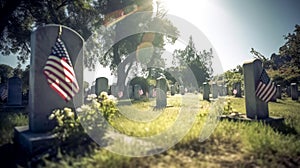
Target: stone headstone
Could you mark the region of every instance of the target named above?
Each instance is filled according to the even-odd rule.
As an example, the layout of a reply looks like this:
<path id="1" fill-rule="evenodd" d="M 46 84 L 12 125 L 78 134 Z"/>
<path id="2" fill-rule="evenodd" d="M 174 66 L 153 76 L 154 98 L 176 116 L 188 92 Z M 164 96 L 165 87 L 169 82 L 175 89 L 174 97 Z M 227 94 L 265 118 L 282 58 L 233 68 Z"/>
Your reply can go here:
<path id="1" fill-rule="evenodd" d="M 291 86 L 287 86 L 286 91 L 288 97 L 291 97 Z"/>
<path id="2" fill-rule="evenodd" d="M 227 96 L 228 94 L 228 86 L 225 85 L 223 89 L 224 89 L 223 92 L 224 92 L 224 96 Z"/>
<path id="3" fill-rule="evenodd" d="M 176 89 L 174 85 L 171 85 L 171 89 L 170 87 L 171 91 L 171 96 L 174 96 L 176 92 Z"/>
<path id="4" fill-rule="evenodd" d="M 156 107 L 159 108 L 165 108 L 167 105 L 167 82 L 166 78 L 161 77 L 156 80 L 157 87 L 156 85 Z"/>
<path id="5" fill-rule="evenodd" d="M 154 96 L 153 95 L 154 87 L 153 86 L 149 86 L 149 98 L 153 98 Z"/>
<path id="6" fill-rule="evenodd" d="M 282 97 L 282 89 L 280 85 L 277 85 L 276 88 L 276 97 L 277 99 L 281 99 Z"/>
<path id="7" fill-rule="evenodd" d="M 134 84 L 133 92 L 133 96 L 135 100 L 139 100 L 140 98 L 140 94 L 141 86 L 137 84 L 135 86 Z"/>
<path id="8" fill-rule="evenodd" d="M 128 92 L 129 98 L 133 98 L 133 87 L 134 86 L 130 85 L 128 87 Z"/>
<path id="9" fill-rule="evenodd" d="M 260 75 L 263 69 L 261 60 L 256 59 L 251 61 L 243 63 L 244 73 L 245 92 L 246 112 L 246 116 L 251 119 L 264 119 L 269 117 L 268 105 L 267 103 L 262 101 L 257 97 L 255 93 L 256 89 L 256 85 L 259 81 Z"/>
<path id="10" fill-rule="evenodd" d="M 216 83 L 214 81 L 212 84 L 212 98 L 214 99 L 218 98 L 218 87 Z"/>
<path id="11" fill-rule="evenodd" d="M 116 97 L 118 96 L 118 92 L 117 85 L 114 84 L 110 86 L 111 94 L 112 95 Z"/>
<path id="12" fill-rule="evenodd" d="M 92 85 L 90 90 L 90 94 L 96 94 L 95 89 L 95 85 Z"/>
<path id="13" fill-rule="evenodd" d="M 31 156 L 37 153 L 48 150 L 55 142 L 55 136 L 51 132 L 55 125 L 55 121 L 49 120 L 48 118 L 54 109 L 62 109 L 65 107 L 69 107 L 75 109 L 83 104 L 84 89 L 83 88 L 83 50 L 82 50 L 84 41 L 82 37 L 70 28 L 61 25 L 62 31 L 61 38 L 65 45 L 74 69 L 79 88 L 79 92 L 68 102 L 62 99 L 58 93 L 51 89 L 43 72 L 44 67 L 47 61 L 52 48 L 55 44 L 60 29 L 60 25 L 45 25 L 47 26 L 38 27 L 31 35 L 31 49 L 30 70 L 29 93 L 29 126 L 15 127 L 15 132 L 14 139 L 18 147 L 22 149 Z"/>
<path id="14" fill-rule="evenodd" d="M 209 93 L 210 91 L 209 86 L 207 82 L 204 82 L 203 85 L 203 100 L 205 100 L 209 101 Z"/>
<path id="15" fill-rule="evenodd" d="M 242 97 L 241 91 L 242 93 L 241 86 L 241 82 L 238 82 L 233 85 L 235 85 L 234 89 L 235 87 L 236 91 L 235 97 Z"/>
<path id="16" fill-rule="evenodd" d="M 291 96 L 292 100 L 298 100 L 298 85 L 295 83 L 291 83 Z"/>
<path id="17" fill-rule="evenodd" d="M 8 87 L 7 104 L 9 106 L 21 106 L 22 104 L 22 80 L 18 77 L 13 77 L 8 79 Z"/>
<path id="18" fill-rule="evenodd" d="M 224 90 L 223 88 L 224 86 L 223 85 L 219 85 L 218 88 L 219 97 L 220 96 L 224 96 L 224 92 L 223 94 Z"/>
<path id="19" fill-rule="evenodd" d="M 41 27 L 37 28 L 31 35 L 31 55 L 30 64 L 31 66 L 30 70 L 29 99 L 29 112 L 30 110 L 29 125 L 31 132 L 44 132 L 52 130 L 54 126 L 53 122 L 49 122 L 48 116 L 51 114 L 54 109 L 62 108 L 67 107 L 75 108 L 74 104 L 79 106 L 83 104 L 83 59 L 83 53 L 82 49 L 84 41 L 82 37 L 73 30 L 67 27 L 62 26 L 62 33 L 61 38 L 65 45 L 69 54 L 80 90 L 71 101 L 67 102 L 62 99 L 56 92 L 52 90 L 48 84 L 44 74 L 43 73 L 43 69 L 51 51 L 51 49 L 54 45 L 59 31 L 59 25 L 48 25 Z"/>
<path id="20" fill-rule="evenodd" d="M 109 86 L 108 85 L 108 79 L 104 77 L 100 77 L 96 79 L 95 89 L 95 93 L 96 95 L 100 95 L 101 92 L 106 92 L 108 93 Z"/>
<path id="21" fill-rule="evenodd" d="M 184 96 L 185 92 L 184 86 L 180 85 L 179 87 L 179 91 L 182 96 L 183 94 Z"/>

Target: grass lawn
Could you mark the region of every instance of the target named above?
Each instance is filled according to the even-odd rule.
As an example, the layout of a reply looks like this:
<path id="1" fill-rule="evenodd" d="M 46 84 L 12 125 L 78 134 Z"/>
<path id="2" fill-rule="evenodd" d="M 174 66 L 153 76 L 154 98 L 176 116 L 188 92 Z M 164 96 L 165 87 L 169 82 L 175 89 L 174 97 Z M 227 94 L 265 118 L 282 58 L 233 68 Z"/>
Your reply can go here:
<path id="1" fill-rule="evenodd" d="M 125 134 L 140 137 L 144 137 L 156 135 L 176 124 L 178 118 L 186 116 L 196 116 L 191 128 L 185 136 L 174 146 L 162 153 L 143 157 L 133 157 L 125 156 L 114 153 L 102 148 L 95 148 L 93 152 L 89 153 L 85 156 L 64 155 L 60 155 L 54 160 L 44 159 L 45 163 L 36 166 L 57 167 L 300 167 L 300 113 L 299 115 L 300 103 L 286 98 L 277 101 L 277 103 L 269 103 L 269 110 L 270 116 L 284 117 L 284 124 L 272 126 L 257 122 L 236 122 L 224 120 L 218 122 L 214 130 L 214 124 L 210 125 L 205 123 L 212 117 L 210 109 L 211 103 L 197 99 L 186 101 L 179 94 L 174 97 L 168 96 L 168 103 L 169 107 L 163 110 L 153 110 L 153 102 L 141 102 L 132 104 L 130 108 L 125 104 L 119 106 L 123 116 L 115 119 L 113 127 Z M 0 129 L 1 133 L 0 138 L 0 142 L 2 146 L 11 142 L 13 130 L 13 127 L 17 125 L 25 125 L 28 121 L 27 117 L 19 114 L 5 113 L 0 113 Z M 245 113 L 245 107 L 244 98 L 238 98 L 230 97 L 234 111 Z M 206 139 L 202 139 L 208 135 L 211 131 L 213 133 Z M 211 130 L 207 130 L 211 125 Z M 185 105 L 183 102 L 189 102 Z M 180 114 L 189 114 L 181 116 Z M 203 138 L 199 141 L 199 137 Z"/>

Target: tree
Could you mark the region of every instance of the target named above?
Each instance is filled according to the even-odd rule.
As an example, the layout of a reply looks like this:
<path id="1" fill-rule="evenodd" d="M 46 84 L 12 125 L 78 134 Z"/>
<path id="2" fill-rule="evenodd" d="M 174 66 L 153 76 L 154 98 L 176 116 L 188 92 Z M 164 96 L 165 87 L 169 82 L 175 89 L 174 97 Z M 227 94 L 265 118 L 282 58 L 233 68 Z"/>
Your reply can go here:
<path id="1" fill-rule="evenodd" d="M 285 44 L 281 47 L 279 48 L 279 52 L 281 59 L 286 60 L 282 66 L 278 68 L 279 74 L 282 74 L 282 76 L 286 82 L 285 83 L 289 84 L 292 82 L 299 82 L 300 80 L 300 31 L 300 25 L 297 24 L 293 33 L 289 33 L 283 38 L 286 40 Z"/>
<path id="2" fill-rule="evenodd" d="M 190 36 L 188 44 L 183 50 L 179 49 L 175 50 L 173 53 L 173 63 L 175 66 L 178 62 L 179 64 L 179 70 L 181 75 L 182 81 L 189 81 L 188 79 L 184 79 L 190 76 L 189 72 L 186 68 L 190 68 L 194 75 L 197 81 L 198 86 L 202 85 L 203 83 L 204 82 L 210 79 L 213 72 L 212 65 L 213 52 L 211 48 L 207 51 L 208 50 L 198 51 L 196 48 L 193 41 L 192 36 Z"/>
<path id="3" fill-rule="evenodd" d="M 30 44 L 29 46 L 31 32 L 37 27 L 47 24 L 60 24 L 68 26 L 78 32 L 85 40 L 91 36 L 93 31 L 99 28 L 103 23 L 104 15 L 116 10 L 123 8 L 131 4 L 140 4 L 148 2 L 151 0 L 72 0 L 41 0 L 37 1 L 17 0 L 4 0 L 0 2 L 0 19 L 1 23 L 0 30 L 0 46 L 1 54 L 6 55 L 10 55 L 12 54 L 17 55 L 19 61 L 23 63 L 27 60 L 30 54 Z"/>
<path id="4" fill-rule="evenodd" d="M 13 68 L 9 66 L 4 64 L 0 64 L 0 83 L 6 83 L 9 78 L 12 77 L 13 77 Z"/>

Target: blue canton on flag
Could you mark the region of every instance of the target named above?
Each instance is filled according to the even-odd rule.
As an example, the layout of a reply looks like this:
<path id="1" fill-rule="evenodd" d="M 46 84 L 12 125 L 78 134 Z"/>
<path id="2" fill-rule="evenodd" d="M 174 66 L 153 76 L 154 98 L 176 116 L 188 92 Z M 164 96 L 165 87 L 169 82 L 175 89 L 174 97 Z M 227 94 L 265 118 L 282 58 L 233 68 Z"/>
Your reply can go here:
<path id="1" fill-rule="evenodd" d="M 61 40 L 59 36 L 56 41 L 54 47 L 53 45 L 51 53 L 48 58 L 48 59 L 44 68 L 44 73 L 48 82 L 48 83 L 52 89 L 58 93 L 65 101 L 69 101 L 73 98 L 75 94 L 79 92 L 79 88 L 73 68 L 66 48 L 62 40 Z"/>
<path id="2" fill-rule="evenodd" d="M 265 70 L 264 68 L 260 76 L 259 82 L 256 88 L 256 94 L 258 98 L 265 102 L 269 102 L 272 97 L 276 94 L 276 88 L 268 76 Z"/>

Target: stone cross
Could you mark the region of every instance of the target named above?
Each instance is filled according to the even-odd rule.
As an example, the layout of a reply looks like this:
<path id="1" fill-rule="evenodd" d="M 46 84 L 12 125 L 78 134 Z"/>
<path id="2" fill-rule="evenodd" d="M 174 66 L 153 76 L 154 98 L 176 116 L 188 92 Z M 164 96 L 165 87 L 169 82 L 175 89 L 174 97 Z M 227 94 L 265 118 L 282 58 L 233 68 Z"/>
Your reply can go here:
<path id="1" fill-rule="evenodd" d="M 21 106 L 22 104 L 22 80 L 18 77 L 13 77 L 8 79 L 8 88 L 7 105 L 10 106 Z"/>
<path id="2" fill-rule="evenodd" d="M 96 79 L 95 89 L 95 93 L 96 95 L 100 95 L 102 91 L 103 92 L 107 92 L 108 94 L 108 87 L 109 89 L 108 83 L 108 79 L 104 77 L 100 77 Z"/>
<path id="3" fill-rule="evenodd" d="M 262 101 L 257 97 L 255 93 L 257 85 L 259 82 L 260 75 L 263 69 L 261 60 L 256 59 L 243 63 L 244 73 L 245 93 L 246 112 L 246 116 L 251 119 L 265 119 L 269 117 L 268 105 L 267 103 Z"/>
<path id="4" fill-rule="evenodd" d="M 166 96 L 167 90 L 167 82 L 166 78 L 162 77 L 161 77 L 156 80 L 156 107 L 159 108 L 165 108 L 167 105 L 167 94 Z"/>
<path id="5" fill-rule="evenodd" d="M 203 100 L 205 100 L 209 101 L 209 90 L 210 92 L 209 86 L 207 82 L 204 82 L 203 85 Z"/>
<path id="6" fill-rule="evenodd" d="M 291 83 L 291 96 L 292 100 L 298 100 L 298 85 L 295 83 Z"/>

